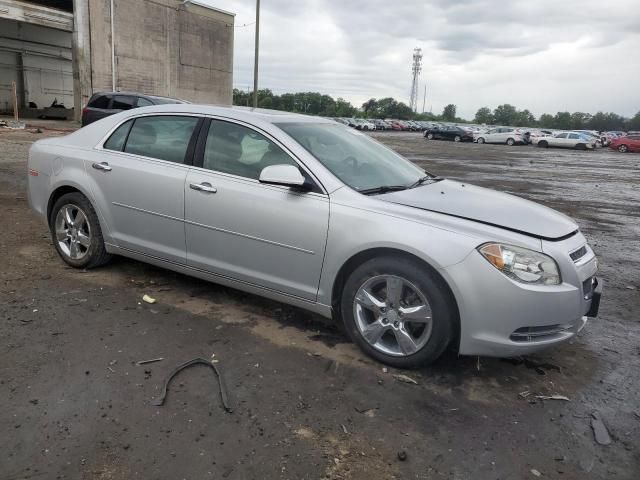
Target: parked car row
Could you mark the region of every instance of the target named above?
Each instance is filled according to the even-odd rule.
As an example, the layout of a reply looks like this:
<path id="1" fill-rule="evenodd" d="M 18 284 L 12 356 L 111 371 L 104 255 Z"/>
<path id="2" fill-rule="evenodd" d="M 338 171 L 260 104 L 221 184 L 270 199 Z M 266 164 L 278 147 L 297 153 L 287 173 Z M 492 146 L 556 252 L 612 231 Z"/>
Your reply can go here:
<path id="1" fill-rule="evenodd" d="M 421 132 L 433 126 L 433 123 L 424 121 L 387 119 L 366 119 L 342 117 L 331 118 L 336 122 L 349 126 L 358 130 L 370 131 L 375 130 L 411 131 L 419 131 Z"/>
<path id="2" fill-rule="evenodd" d="M 436 124 L 424 131 L 424 137 L 429 140 L 452 140 L 457 142 L 472 141 L 481 144 L 527 145 L 531 144 L 543 148 L 555 147 L 560 148 L 569 148 L 583 150 L 593 150 L 605 146 L 623 153 L 628 152 L 640 151 L 640 132 L 599 132 L 582 130 L 570 131 L 558 131 L 509 127 L 495 127 L 489 128 L 470 125 Z"/>

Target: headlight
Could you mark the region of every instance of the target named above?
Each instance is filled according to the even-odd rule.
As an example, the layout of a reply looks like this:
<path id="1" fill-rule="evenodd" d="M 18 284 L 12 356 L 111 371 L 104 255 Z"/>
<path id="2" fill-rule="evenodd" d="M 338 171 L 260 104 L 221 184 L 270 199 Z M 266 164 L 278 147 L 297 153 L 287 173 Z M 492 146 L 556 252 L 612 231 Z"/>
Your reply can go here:
<path id="1" fill-rule="evenodd" d="M 515 246 L 495 243 L 490 243 L 479 246 L 478 250 L 483 257 L 496 268 L 510 278 L 519 282 L 528 284 L 557 285 L 561 283 L 561 279 L 558 267 L 554 259 L 547 255 L 531 250 Z"/>

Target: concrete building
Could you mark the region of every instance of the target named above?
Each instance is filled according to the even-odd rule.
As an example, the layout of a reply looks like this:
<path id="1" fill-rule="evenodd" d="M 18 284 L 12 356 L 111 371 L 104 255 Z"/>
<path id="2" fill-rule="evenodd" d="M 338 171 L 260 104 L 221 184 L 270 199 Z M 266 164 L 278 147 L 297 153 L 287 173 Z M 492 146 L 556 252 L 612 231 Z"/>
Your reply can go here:
<path id="1" fill-rule="evenodd" d="M 0 111 L 11 111 L 13 102 L 12 81 L 16 82 L 21 113 L 28 116 L 40 114 L 55 101 L 68 109 L 75 107 L 75 117 L 79 118 L 81 109 L 93 93 L 99 91 L 124 90 L 179 98 L 200 103 L 231 104 L 232 98 L 234 15 L 195 0 L 33 0 L 0 0 Z"/>

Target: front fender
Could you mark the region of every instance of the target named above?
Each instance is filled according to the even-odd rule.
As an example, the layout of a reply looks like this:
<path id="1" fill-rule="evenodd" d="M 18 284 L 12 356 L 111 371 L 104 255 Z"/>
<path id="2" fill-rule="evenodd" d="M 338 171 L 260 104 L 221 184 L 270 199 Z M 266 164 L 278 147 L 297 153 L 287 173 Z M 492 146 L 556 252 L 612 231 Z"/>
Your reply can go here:
<path id="1" fill-rule="evenodd" d="M 332 204 L 325 259 L 318 292 L 318 302 L 331 306 L 333 285 L 343 265 L 354 256 L 367 250 L 383 248 L 401 251 L 419 258 L 438 271 L 462 261 L 474 250 L 478 243 L 476 237 L 390 215 L 341 204 Z"/>

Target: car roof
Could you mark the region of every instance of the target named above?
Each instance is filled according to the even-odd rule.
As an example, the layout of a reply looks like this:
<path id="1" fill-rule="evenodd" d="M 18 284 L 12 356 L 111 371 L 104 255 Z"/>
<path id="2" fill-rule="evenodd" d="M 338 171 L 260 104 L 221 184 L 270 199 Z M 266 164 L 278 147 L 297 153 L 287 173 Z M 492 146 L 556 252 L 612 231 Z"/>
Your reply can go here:
<path id="1" fill-rule="evenodd" d="M 333 120 L 326 119 L 318 116 L 313 116 L 274 110 L 236 106 L 211 105 L 201 104 L 163 104 L 159 105 L 149 106 L 127 111 L 132 115 L 138 114 L 163 113 L 183 113 L 207 115 L 216 115 L 239 120 L 245 120 L 250 123 L 257 120 L 269 123 L 302 123 L 300 122 L 335 124 Z"/>
<path id="2" fill-rule="evenodd" d="M 99 91 L 101 92 L 96 92 L 91 96 L 108 95 L 112 95 L 133 96 L 154 99 L 167 100 L 171 100 L 179 102 L 185 102 L 185 100 L 177 99 L 177 98 L 158 95 L 153 95 L 130 91 Z"/>

